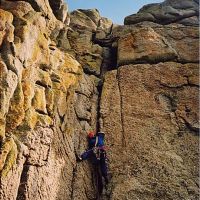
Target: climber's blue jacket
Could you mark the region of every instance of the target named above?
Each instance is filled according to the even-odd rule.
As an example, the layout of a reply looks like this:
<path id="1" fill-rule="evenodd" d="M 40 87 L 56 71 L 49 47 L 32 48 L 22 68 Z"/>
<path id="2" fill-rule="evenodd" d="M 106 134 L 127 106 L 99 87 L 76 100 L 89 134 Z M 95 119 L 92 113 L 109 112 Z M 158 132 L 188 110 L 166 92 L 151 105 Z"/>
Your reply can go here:
<path id="1" fill-rule="evenodd" d="M 89 148 L 88 150 L 84 152 L 81 156 L 82 160 L 88 160 L 86 159 L 91 158 L 94 164 L 99 164 L 101 171 L 102 175 L 105 179 L 106 182 L 108 182 L 107 173 L 108 168 L 107 165 L 107 161 L 106 152 L 104 148 L 104 133 L 98 132 L 95 137 L 89 138 L 88 137 Z M 100 151 L 100 156 L 98 160 L 93 150 L 95 146 L 95 143 L 96 145 L 96 146 Z M 96 140 L 97 136 L 98 138 L 97 144 L 96 144 Z"/>
<path id="2" fill-rule="evenodd" d="M 100 133 L 95 134 L 97 135 L 93 137 L 88 139 L 89 141 L 88 140 L 89 145 L 89 149 L 93 149 L 91 148 L 95 147 L 96 139 L 96 137 L 98 137 L 98 141 L 96 146 L 99 147 L 103 147 L 104 145 L 104 133 L 98 132 Z"/>

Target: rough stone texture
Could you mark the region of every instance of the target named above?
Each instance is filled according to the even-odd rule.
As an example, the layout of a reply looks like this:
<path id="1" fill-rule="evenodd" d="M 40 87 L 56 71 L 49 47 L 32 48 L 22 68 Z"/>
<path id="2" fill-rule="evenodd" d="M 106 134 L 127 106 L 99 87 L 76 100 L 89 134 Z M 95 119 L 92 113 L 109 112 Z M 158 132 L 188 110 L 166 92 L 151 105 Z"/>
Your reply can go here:
<path id="1" fill-rule="evenodd" d="M 56 18 L 50 8 L 56 6 L 53 2 L 43 1 L 1 1 L 0 19 L 0 43 L 1 47 L 0 56 L 0 105 L 1 109 L 0 116 L 0 166 L 1 176 L 0 199 L 8 199 L 12 200 L 19 199 L 69 199 L 73 198 L 82 199 L 95 198 L 94 187 L 95 178 L 93 175 L 92 167 L 87 162 L 77 166 L 75 157 L 75 153 L 81 153 L 87 146 L 86 135 L 89 130 L 96 129 L 97 113 L 98 92 L 96 88 L 99 80 L 95 76 L 84 75 L 82 67 L 73 56 L 59 48 L 65 45 L 68 39 L 64 37 L 62 31 L 71 29 L 57 19 L 64 21 L 64 14 L 62 9 L 63 1 L 54 11 Z M 82 114 L 84 116 L 89 113 L 90 118 L 86 120 L 78 117 Z M 78 103 L 77 96 L 85 97 Z M 98 52 L 98 47 L 94 48 L 94 51 Z M 74 108 L 78 104 L 80 110 Z M 83 108 L 88 103 L 87 109 Z"/>
<path id="2" fill-rule="evenodd" d="M 113 37 L 120 38 L 118 44 L 118 63 L 125 64 L 126 58 L 128 63 L 133 62 L 131 63 L 151 62 L 156 63 L 164 60 L 167 61 L 174 60 L 183 63 L 191 62 L 192 63 L 198 63 L 199 61 L 198 50 L 199 46 L 198 42 L 199 38 L 198 28 L 193 26 L 188 28 L 184 26 L 175 24 L 171 25 L 163 26 L 152 23 L 144 23 L 134 26 L 118 26 L 113 29 Z M 143 58 L 138 60 L 136 56 L 137 51 L 139 56 L 144 56 Z M 148 37 L 149 34 L 145 34 L 148 32 L 152 35 L 157 35 L 157 37 Z M 164 48 L 160 51 L 156 51 L 157 48 L 161 48 L 163 44 Z M 144 33 L 145 37 L 139 37 Z M 134 37 L 138 37 L 137 40 L 134 40 Z M 160 38 L 160 42 L 158 42 L 158 38 Z M 127 44 L 127 49 L 125 48 Z"/>
<path id="3" fill-rule="evenodd" d="M 70 16 L 71 16 L 70 29 L 66 35 L 68 36 L 68 41 L 61 36 L 59 39 L 61 45 L 65 44 L 73 49 L 73 52 L 69 52 L 76 56 L 77 59 L 83 67 L 85 73 L 90 74 L 97 76 L 100 76 L 101 72 L 101 68 L 103 59 L 103 45 L 99 45 L 95 43 L 94 34 L 96 39 L 99 31 L 103 32 L 103 37 L 100 39 L 104 39 L 111 31 L 112 22 L 106 18 L 101 17 L 97 9 L 90 9 L 88 10 L 81 9 L 71 12 Z"/>
<path id="4" fill-rule="evenodd" d="M 199 153 L 198 146 L 199 119 L 198 106 L 199 77 L 198 72 L 198 41 L 199 43 L 197 1 L 184 0 L 168 1 L 163 3 L 144 7 L 128 26 L 113 25 L 111 20 L 100 16 L 98 10 L 94 9 L 85 10 L 80 9 L 71 13 L 71 23 L 64 1 L 43 0 L 9 1 L 1 0 L 0 9 L 0 171 L 0 199 L 11 200 L 30 200 L 35 199 L 48 200 L 87 200 L 98 199 L 98 190 L 96 182 L 96 172 L 89 161 L 76 163 L 76 156 L 82 153 L 87 147 L 87 132 L 94 130 L 105 130 L 109 162 L 109 186 L 103 192 L 100 199 L 105 200 L 141 199 L 152 200 L 161 199 L 194 200 L 198 199 L 198 157 Z"/>
<path id="5" fill-rule="evenodd" d="M 99 11 L 96 9 L 90 9 L 86 10 L 82 9 L 79 9 L 79 11 L 84 13 L 85 14 L 91 19 L 92 19 L 93 22 L 98 26 L 99 26 L 99 21 L 101 18 Z"/>
<path id="6" fill-rule="evenodd" d="M 189 17 L 198 17 L 199 9 L 198 10 L 199 4 L 199 2 L 194 0 L 189 1 L 187 0 L 177 0 L 175 1 L 171 0 L 167 0 L 162 3 L 152 4 L 147 5 L 140 9 L 138 13 L 126 17 L 124 21 L 125 24 L 135 24 L 144 21 L 148 21 L 155 22 L 161 24 L 179 23 L 182 24 L 187 25 L 192 23 L 194 25 L 198 25 L 198 20 L 192 20 L 194 19 Z M 187 24 L 187 21 L 184 21 L 185 18 L 189 18 Z"/>
<path id="7" fill-rule="evenodd" d="M 124 65 L 130 63 L 138 63 L 142 62 L 153 63 L 164 61 L 174 60 L 177 56 L 177 55 L 176 51 L 172 48 L 165 38 L 162 37 L 158 34 L 151 28 L 146 28 L 144 29 L 139 29 L 138 31 L 130 33 L 123 37 L 119 39 L 118 44 L 118 65 Z"/>
<path id="8" fill-rule="evenodd" d="M 53 11 L 53 12 L 57 19 L 63 22 L 65 22 L 65 21 L 67 17 L 68 8 L 66 3 L 64 3 L 64 0 L 57 1 L 51 0 L 49 0 L 49 3 Z"/>
<path id="9" fill-rule="evenodd" d="M 136 65 L 130 65 L 121 67 L 116 71 L 108 72 L 105 77 L 101 100 L 101 110 L 102 128 L 106 133 L 107 143 L 109 151 L 110 167 L 112 175 L 112 191 L 110 195 L 110 199 L 193 199 L 198 199 L 198 147 L 198 134 L 199 128 L 196 127 L 198 123 L 198 83 L 191 85 L 190 79 L 197 79 L 198 68 L 198 64 L 185 64 L 185 65 L 169 62 L 153 65 L 146 64 Z"/>
<path id="10" fill-rule="evenodd" d="M 95 31 L 97 26 L 93 20 L 85 13 L 81 11 L 83 10 L 77 10 L 70 13 L 70 26 L 75 27 L 76 29 L 76 27 L 80 28 L 84 30 Z"/>
<path id="11" fill-rule="evenodd" d="M 96 76 L 100 75 L 101 66 L 103 58 L 98 54 L 92 54 L 88 53 L 77 57 L 79 60 L 79 61 L 82 65 L 85 72 L 91 74 L 98 75 Z"/>

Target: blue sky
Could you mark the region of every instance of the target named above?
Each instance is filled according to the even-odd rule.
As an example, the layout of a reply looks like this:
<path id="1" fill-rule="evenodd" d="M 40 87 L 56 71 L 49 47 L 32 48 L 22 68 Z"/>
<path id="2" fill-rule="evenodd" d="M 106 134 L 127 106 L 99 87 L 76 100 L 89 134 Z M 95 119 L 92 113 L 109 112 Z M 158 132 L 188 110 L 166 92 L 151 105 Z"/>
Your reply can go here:
<path id="1" fill-rule="evenodd" d="M 142 6 L 151 3 L 156 3 L 163 2 L 163 0 L 65 0 L 65 2 L 67 2 L 69 9 L 69 11 L 72 11 L 79 8 L 82 9 L 86 9 L 97 8 L 100 12 L 101 16 L 102 16 L 106 17 L 110 19 L 115 23 L 119 24 L 123 24 L 123 21 L 125 17 L 132 14 L 137 12 Z"/>

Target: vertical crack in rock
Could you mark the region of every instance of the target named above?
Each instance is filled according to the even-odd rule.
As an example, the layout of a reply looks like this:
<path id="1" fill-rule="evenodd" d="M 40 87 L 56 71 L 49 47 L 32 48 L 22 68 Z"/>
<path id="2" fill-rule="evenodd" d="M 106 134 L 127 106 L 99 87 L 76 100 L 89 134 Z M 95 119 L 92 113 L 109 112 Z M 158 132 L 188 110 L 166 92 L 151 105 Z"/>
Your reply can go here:
<path id="1" fill-rule="evenodd" d="M 123 109 L 123 101 L 122 90 L 120 82 L 120 68 L 117 69 L 117 74 L 116 76 L 119 90 L 120 98 L 120 110 L 121 116 L 120 114 L 121 119 L 122 135 L 122 146 L 125 147 L 127 146 L 126 142 L 126 138 L 124 126 L 124 122 Z"/>
<path id="2" fill-rule="evenodd" d="M 99 83 L 97 87 L 98 92 L 97 107 L 97 118 L 96 129 L 97 131 L 101 131 L 101 130 L 103 127 L 101 123 L 101 118 L 100 109 L 100 105 L 101 97 L 103 84 L 102 81 L 103 80 L 99 81 Z"/>
<path id="3" fill-rule="evenodd" d="M 24 164 L 20 180 L 20 182 L 19 186 L 16 200 L 19 200 L 26 199 L 26 195 L 25 197 L 27 190 L 27 185 L 28 175 L 29 167 L 31 166 Z"/>
<path id="4" fill-rule="evenodd" d="M 75 199 L 73 198 L 74 192 L 75 180 L 77 169 L 77 165 L 76 165 L 73 170 L 73 173 L 71 183 L 71 196 L 70 194 L 71 200 Z"/>

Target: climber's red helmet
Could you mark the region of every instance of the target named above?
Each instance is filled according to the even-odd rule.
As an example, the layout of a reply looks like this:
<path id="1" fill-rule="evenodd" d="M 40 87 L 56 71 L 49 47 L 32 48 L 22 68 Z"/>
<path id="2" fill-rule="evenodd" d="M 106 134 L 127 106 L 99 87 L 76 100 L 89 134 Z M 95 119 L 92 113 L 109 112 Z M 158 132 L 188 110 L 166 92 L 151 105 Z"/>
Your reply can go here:
<path id="1" fill-rule="evenodd" d="M 88 134 L 88 137 L 91 138 L 95 136 L 95 132 L 94 131 L 90 131 Z"/>

